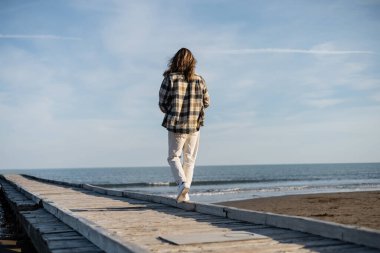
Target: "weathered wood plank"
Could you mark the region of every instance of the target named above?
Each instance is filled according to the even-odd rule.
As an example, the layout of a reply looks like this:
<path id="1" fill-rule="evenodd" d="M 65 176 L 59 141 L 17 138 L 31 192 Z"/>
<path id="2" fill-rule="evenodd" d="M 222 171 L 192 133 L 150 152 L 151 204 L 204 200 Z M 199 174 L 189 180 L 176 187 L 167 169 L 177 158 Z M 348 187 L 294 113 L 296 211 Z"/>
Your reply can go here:
<path id="1" fill-rule="evenodd" d="M 79 247 L 81 248 L 76 248 L 72 249 L 68 248 L 69 249 L 55 249 L 50 252 L 53 253 L 103 253 L 105 252 L 96 247 Z"/>

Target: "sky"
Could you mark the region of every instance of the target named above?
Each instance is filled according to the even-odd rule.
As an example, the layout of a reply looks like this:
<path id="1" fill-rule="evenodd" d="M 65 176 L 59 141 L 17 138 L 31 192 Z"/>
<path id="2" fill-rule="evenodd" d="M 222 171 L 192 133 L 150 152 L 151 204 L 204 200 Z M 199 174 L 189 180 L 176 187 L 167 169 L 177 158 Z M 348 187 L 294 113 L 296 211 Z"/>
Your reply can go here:
<path id="1" fill-rule="evenodd" d="M 205 125 L 201 130 L 201 140 L 197 165 L 380 162 L 380 0 L 251 0 L 194 0 L 190 1 L 148 0 L 58 0 L 52 1 L 0 0 L 0 169 L 37 168 L 165 166 L 167 153 L 167 131 L 161 125 L 163 116 L 158 107 L 158 91 L 169 59 L 182 47 L 190 48 L 198 62 L 196 71 L 206 80 L 211 98 L 211 106 L 207 109 Z"/>

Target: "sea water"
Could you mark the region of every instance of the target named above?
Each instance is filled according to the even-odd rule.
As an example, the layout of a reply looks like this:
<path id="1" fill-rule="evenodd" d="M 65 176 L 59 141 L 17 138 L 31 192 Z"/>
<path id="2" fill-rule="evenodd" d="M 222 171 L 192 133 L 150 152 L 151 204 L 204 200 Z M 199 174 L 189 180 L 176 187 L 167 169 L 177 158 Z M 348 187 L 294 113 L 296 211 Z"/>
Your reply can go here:
<path id="1" fill-rule="evenodd" d="M 195 169 L 193 182 L 190 193 L 191 200 L 210 203 L 233 200 L 284 195 L 295 194 L 354 191 L 380 190 L 380 163 L 351 163 L 349 164 L 309 164 L 265 165 L 234 165 L 212 166 L 197 166 Z M 0 170 L 0 174 L 22 173 L 44 178 L 75 183 L 87 183 L 119 190 L 126 190 L 156 194 L 173 197 L 176 195 L 176 187 L 169 167 L 163 167 L 88 168 L 45 169 Z"/>

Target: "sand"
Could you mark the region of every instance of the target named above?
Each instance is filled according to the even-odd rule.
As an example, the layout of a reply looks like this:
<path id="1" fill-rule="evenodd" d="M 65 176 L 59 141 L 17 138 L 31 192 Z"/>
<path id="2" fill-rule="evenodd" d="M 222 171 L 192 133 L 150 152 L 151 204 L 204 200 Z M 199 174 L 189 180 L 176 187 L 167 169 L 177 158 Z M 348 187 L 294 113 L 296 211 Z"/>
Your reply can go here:
<path id="1" fill-rule="evenodd" d="M 366 192 L 325 193 L 320 194 L 294 195 L 275 197 L 253 199 L 237 201 L 223 202 L 218 204 L 252 210 L 308 217 L 345 224 L 361 226 L 380 230 L 380 191 L 368 191 Z"/>

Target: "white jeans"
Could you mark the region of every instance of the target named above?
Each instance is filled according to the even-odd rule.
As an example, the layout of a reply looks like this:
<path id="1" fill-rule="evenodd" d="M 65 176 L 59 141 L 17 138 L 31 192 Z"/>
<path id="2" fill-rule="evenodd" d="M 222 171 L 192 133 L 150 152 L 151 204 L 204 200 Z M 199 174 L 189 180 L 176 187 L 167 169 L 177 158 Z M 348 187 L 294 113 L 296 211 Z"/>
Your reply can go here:
<path id="1" fill-rule="evenodd" d="M 190 188 L 192 182 L 194 167 L 199 145 L 199 141 L 200 135 L 199 131 L 189 134 L 184 134 L 174 133 L 168 130 L 168 141 L 169 147 L 168 158 L 167 160 L 171 168 L 172 173 L 177 184 L 180 184 L 181 182 L 185 182 L 186 187 Z M 181 163 L 181 155 L 183 152 L 183 163 Z"/>

